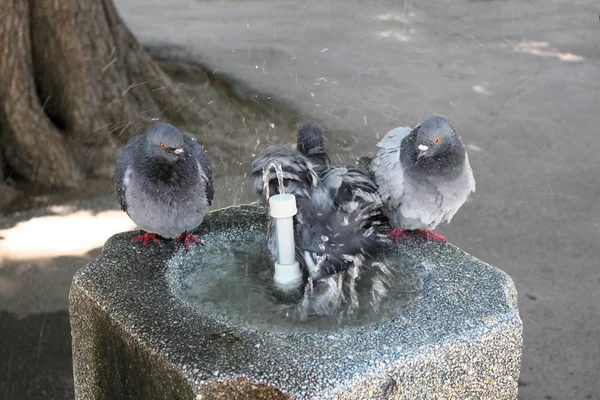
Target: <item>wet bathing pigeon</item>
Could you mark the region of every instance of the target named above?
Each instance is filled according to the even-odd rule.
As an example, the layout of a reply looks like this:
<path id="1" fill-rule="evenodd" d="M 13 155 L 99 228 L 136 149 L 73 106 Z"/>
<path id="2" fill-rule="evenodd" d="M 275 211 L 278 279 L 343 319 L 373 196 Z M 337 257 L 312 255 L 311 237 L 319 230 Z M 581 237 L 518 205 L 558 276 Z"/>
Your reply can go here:
<path id="1" fill-rule="evenodd" d="M 367 254 L 375 241 L 374 225 L 380 222 L 382 203 L 375 184 L 364 170 L 342 166 L 331 166 L 324 147 L 324 132 L 316 123 L 306 122 L 297 127 L 297 150 L 287 146 L 272 146 L 266 149 L 262 155 L 254 161 L 250 175 L 254 180 L 254 189 L 263 200 L 267 200 L 264 192 L 263 169 L 269 162 L 275 160 L 281 164 L 285 193 L 295 194 L 298 212 L 294 218 L 295 238 L 298 259 L 311 277 L 315 279 L 344 270 L 350 263 L 350 255 Z M 279 193 L 277 176 L 274 170 L 268 172 L 269 196 Z M 275 255 L 274 238 L 269 238 L 271 253 Z"/>
<path id="2" fill-rule="evenodd" d="M 201 243 L 199 239 L 188 232 L 200 225 L 209 207 L 212 203 L 214 193 L 210 161 L 203 149 L 196 141 L 168 123 L 158 123 L 142 134 L 131 138 L 122 150 L 116 166 L 114 178 L 116 197 L 121 207 L 129 216 L 145 233 L 132 240 L 141 241 L 146 245 L 151 241 L 158 242 L 156 235 L 184 242 L 187 250 L 191 241 Z"/>
<path id="3" fill-rule="evenodd" d="M 425 235 L 426 239 L 445 241 L 444 237 L 432 231 L 441 222 L 449 222 L 466 200 L 469 194 L 475 191 L 475 182 L 464 144 L 455 128 L 444 117 L 434 116 L 427 119 L 412 130 L 407 127 L 401 127 L 391 130 L 378 144 L 380 149 L 371 162 L 370 169 L 374 180 L 377 184 L 384 204 L 383 212 L 388 218 L 393 230 L 389 235 L 397 241 L 400 236 L 407 237 L 404 230 L 414 230 Z"/>
<path id="4" fill-rule="evenodd" d="M 332 166 L 324 148 L 324 137 L 322 129 L 314 123 L 302 123 L 297 130 L 297 150 L 287 146 L 272 146 L 264 151 L 263 155 L 254 161 L 250 175 L 254 180 L 254 189 L 266 202 L 266 194 L 263 189 L 263 168 L 274 159 L 282 165 L 285 193 L 295 194 L 298 212 L 294 218 L 296 256 L 306 274 L 314 284 L 315 293 L 319 293 L 312 303 L 318 314 L 330 313 L 333 303 L 341 301 L 343 277 L 349 276 L 353 283 L 359 276 L 358 268 L 363 266 L 364 260 L 374 254 L 376 243 L 376 227 L 382 222 L 383 216 L 381 211 L 382 203 L 376 186 L 365 170 L 343 166 Z M 274 170 L 268 173 L 269 195 L 278 194 L 278 182 Z M 274 229 L 269 229 L 269 247 L 271 254 L 275 256 Z"/>

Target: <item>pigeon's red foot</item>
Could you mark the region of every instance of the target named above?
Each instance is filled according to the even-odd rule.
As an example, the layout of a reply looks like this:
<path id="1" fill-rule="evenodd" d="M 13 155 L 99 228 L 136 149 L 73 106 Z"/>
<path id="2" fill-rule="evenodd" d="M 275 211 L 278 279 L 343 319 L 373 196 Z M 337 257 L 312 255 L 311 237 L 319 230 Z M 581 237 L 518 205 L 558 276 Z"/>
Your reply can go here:
<path id="1" fill-rule="evenodd" d="M 441 242 L 445 242 L 446 238 L 445 237 L 430 230 L 415 230 L 415 232 L 422 234 L 425 236 L 425 240 L 428 241 L 429 239 Z"/>
<path id="2" fill-rule="evenodd" d="M 197 238 L 193 235 L 187 232 L 183 232 L 180 236 L 175 239 L 175 241 L 184 241 L 186 251 L 189 248 L 190 244 L 190 240 L 191 240 L 201 245 L 203 245 L 202 244 L 201 240 Z"/>
<path id="3" fill-rule="evenodd" d="M 386 237 L 390 237 L 391 236 L 393 237 L 395 242 L 397 243 L 400 237 L 407 238 L 411 237 L 402 231 L 402 230 L 398 228 L 394 228 L 392 231 L 387 234 L 386 233 Z"/>
<path id="4" fill-rule="evenodd" d="M 146 246 L 148 245 L 150 241 L 157 243 L 159 242 L 159 240 L 156 236 L 156 234 L 145 232 L 145 233 L 139 236 L 134 237 L 132 241 L 143 241 L 143 245 Z"/>

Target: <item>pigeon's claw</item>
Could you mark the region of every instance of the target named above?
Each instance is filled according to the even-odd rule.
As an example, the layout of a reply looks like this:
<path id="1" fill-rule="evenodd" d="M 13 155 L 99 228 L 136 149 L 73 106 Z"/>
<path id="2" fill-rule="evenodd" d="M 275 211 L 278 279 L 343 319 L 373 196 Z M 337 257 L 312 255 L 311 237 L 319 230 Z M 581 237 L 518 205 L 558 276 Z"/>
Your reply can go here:
<path id="1" fill-rule="evenodd" d="M 143 245 L 146 246 L 148 245 L 150 241 L 157 243 L 159 242 L 159 240 L 156 236 L 156 234 L 145 232 L 145 233 L 139 236 L 134 237 L 132 240 L 135 241 L 143 241 Z"/>
<path id="2" fill-rule="evenodd" d="M 184 241 L 186 251 L 189 248 L 190 244 L 190 240 L 191 240 L 201 245 L 203 245 L 202 244 L 201 240 L 197 238 L 193 235 L 187 232 L 183 232 L 180 236 L 175 239 L 175 241 Z"/>
<path id="3" fill-rule="evenodd" d="M 400 229 L 396 227 L 392 231 L 387 234 L 386 233 L 386 237 L 390 237 L 390 236 L 394 238 L 394 242 L 397 243 L 400 237 L 407 238 L 409 238 L 409 236 Z"/>
<path id="4" fill-rule="evenodd" d="M 426 241 L 431 240 L 442 242 L 442 243 L 446 241 L 445 237 L 430 230 L 416 230 L 416 232 L 424 235 Z"/>

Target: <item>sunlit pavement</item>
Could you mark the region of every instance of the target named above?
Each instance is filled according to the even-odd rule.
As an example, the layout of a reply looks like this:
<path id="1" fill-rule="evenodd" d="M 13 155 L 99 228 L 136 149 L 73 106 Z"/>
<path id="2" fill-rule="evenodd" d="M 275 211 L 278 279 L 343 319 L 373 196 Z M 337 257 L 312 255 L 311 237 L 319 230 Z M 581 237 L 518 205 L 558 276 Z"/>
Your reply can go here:
<path id="1" fill-rule="evenodd" d="M 597 372 L 600 366 L 600 274 L 594 251 L 600 229 L 597 141 L 600 97 L 600 27 L 596 2 L 579 0 L 572 2 L 534 0 L 527 2 L 493 1 L 395 1 L 359 2 L 338 0 L 298 2 L 286 1 L 208 1 L 170 0 L 168 7 L 160 0 L 115 0 L 120 12 L 135 34 L 157 54 L 179 54 L 167 48 L 173 44 L 181 46 L 187 55 L 235 82 L 242 82 L 251 89 L 235 86 L 239 93 L 251 98 L 284 100 L 306 115 L 324 121 L 332 130 L 328 144 L 329 151 L 362 155 L 375 150 L 376 140 L 396 125 L 412 125 L 434 113 L 451 118 L 467 143 L 478 185 L 476 193 L 441 234 L 466 251 L 508 272 L 516 282 L 524 328 L 524 350 L 519 399 L 596 399 L 600 390 Z M 89 214 L 84 207 L 76 210 L 54 229 L 45 218 L 3 229 L 6 240 L 17 240 L 8 248 L 1 241 L 0 308 L 29 317 L 35 334 L 31 351 L 34 356 L 44 342 L 45 311 L 66 310 L 68 287 L 73 272 L 94 256 L 109 230 L 126 230 L 127 218 L 106 207 Z M 216 185 L 223 199 L 218 205 L 248 200 L 238 177 L 230 177 Z M 71 238 L 73 247 L 54 237 L 45 245 L 41 228 L 51 236 Z M 68 223 L 76 225 L 80 234 L 71 234 Z M 0 396 L 11 387 L 0 385 Z M 103 234 L 90 235 L 93 226 Z"/>
<path id="2" fill-rule="evenodd" d="M 125 213 L 118 210 L 108 210 L 95 213 L 89 210 L 77 210 L 67 206 L 52 206 L 47 210 L 57 214 L 37 217 L 18 223 L 11 228 L 0 230 L 0 235 L 3 239 L 0 243 L 0 262 L 21 261 L 69 255 L 80 256 L 95 248 L 101 247 L 109 236 L 118 232 L 131 229 L 135 226 Z"/>

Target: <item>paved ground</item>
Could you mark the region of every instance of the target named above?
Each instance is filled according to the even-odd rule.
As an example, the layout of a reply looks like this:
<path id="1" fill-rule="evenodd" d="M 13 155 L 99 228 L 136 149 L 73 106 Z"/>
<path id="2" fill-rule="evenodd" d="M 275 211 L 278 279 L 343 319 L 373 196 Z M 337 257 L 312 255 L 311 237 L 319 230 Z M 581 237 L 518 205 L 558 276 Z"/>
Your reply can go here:
<path id="1" fill-rule="evenodd" d="M 238 84 L 239 95 L 282 100 L 309 116 L 325 121 L 332 130 L 329 148 L 343 155 L 374 152 L 376 139 L 397 125 L 412 125 L 435 112 L 448 117 L 456 124 L 468 145 L 478 185 L 476 195 L 440 233 L 466 251 L 508 272 L 516 282 L 524 328 L 524 347 L 520 399 L 600 399 L 600 272 L 594 247 L 600 230 L 599 194 L 600 167 L 596 151 L 600 97 L 600 31 L 598 2 L 579 0 L 564 2 L 557 0 L 440 0 L 363 2 L 356 0 L 282 1 L 217 1 L 171 0 L 168 6 L 160 0 L 115 0 L 120 12 L 135 34 L 156 53 L 193 58 Z M 70 275 L 97 251 L 99 236 L 83 243 L 76 256 L 39 255 L 34 259 L 4 262 L 0 270 L 0 311 L 0 334 L 4 337 L 11 333 L 28 332 L 39 339 L 24 353 L 10 341 L 2 341 L 0 359 L 10 361 L 0 365 L 0 394 L 8 399 L 15 390 L 14 368 L 22 368 L 21 377 L 28 376 L 25 367 L 35 361 L 42 377 L 68 370 L 68 333 L 50 327 L 66 326 L 66 297 Z M 235 202 L 246 200 L 239 188 L 239 177 L 227 177 L 217 185 L 222 194 L 221 205 L 232 201 L 227 192 L 236 191 Z M 39 356 L 55 357 L 56 366 L 45 368 Z M 35 398 L 60 398 L 64 391 L 58 390 Z M 95 218 L 92 212 L 88 222 L 101 224 L 107 215 Z M 55 333 L 57 342 L 46 341 Z M 3 225 L 15 227 L 14 219 Z M 39 386 L 52 389 L 44 380 Z"/>

